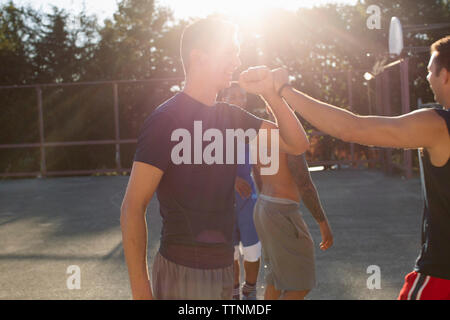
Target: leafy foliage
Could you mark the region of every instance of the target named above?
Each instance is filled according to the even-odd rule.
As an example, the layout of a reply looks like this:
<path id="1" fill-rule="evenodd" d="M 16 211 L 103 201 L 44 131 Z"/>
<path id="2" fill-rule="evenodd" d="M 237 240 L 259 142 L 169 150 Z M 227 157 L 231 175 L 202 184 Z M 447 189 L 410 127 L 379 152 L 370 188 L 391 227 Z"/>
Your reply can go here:
<path id="1" fill-rule="evenodd" d="M 43 13 L 28 7 L 16 6 L 12 0 L 0 7 L 0 85 L 13 85 L 110 80 L 129 80 L 171 78 L 176 79 L 144 83 L 119 84 L 119 96 L 120 136 L 125 139 L 135 138 L 145 117 L 182 85 L 183 72 L 179 55 L 179 41 L 182 30 L 189 21 L 175 20 L 170 9 L 159 6 L 154 0 L 121 0 L 113 17 L 100 24 L 96 16 L 91 16 L 83 12 L 76 14 L 54 7 L 51 13 Z M 355 5 L 329 5 L 296 11 L 272 10 L 256 21 L 255 16 L 235 21 L 240 27 L 242 40 L 241 51 L 242 69 L 262 63 L 272 67 L 284 66 L 289 68 L 296 87 L 320 99 L 340 106 L 349 107 L 359 113 L 368 114 L 374 110 L 368 97 L 373 94 L 373 85 L 361 76 L 386 57 L 389 25 L 392 16 L 398 16 L 404 26 L 450 22 L 450 3 L 445 0 L 410 1 L 406 0 L 361 0 Z M 46 141 L 55 141 L 114 139 L 113 86 L 108 84 L 103 85 L 47 88 L 43 90 L 44 132 Z M 36 91 L 32 89 L 0 89 L 2 105 L 0 144 L 35 142 L 39 141 Z M 104 152 L 83 152 L 74 147 L 62 147 L 48 148 L 49 169 L 56 170 L 80 168 L 111 168 L 111 156 L 114 152 L 114 146 L 106 146 Z M 433 99 L 425 77 L 428 53 L 410 55 L 410 85 L 412 106 L 420 97 L 425 103 Z M 38 170 L 35 149 L 1 150 L 0 172 Z M 408 31 L 404 33 L 406 47 L 427 47 L 434 41 L 450 33 L 448 28 L 425 31 Z M 366 9 L 371 3 L 381 7 L 381 29 L 369 30 L 366 25 L 367 16 Z M 391 75 L 391 101 L 395 113 L 399 113 L 399 90 L 398 71 L 392 70 Z M 135 146 L 122 145 L 122 166 L 130 166 Z M 338 143 L 329 136 L 317 139 L 326 145 Z M 255 97 L 250 97 L 249 102 L 257 108 L 263 104 Z M 325 148 L 328 153 L 324 157 L 339 157 L 338 152 L 330 152 L 331 148 Z M 352 106 L 349 100 L 349 85 L 352 92 Z"/>

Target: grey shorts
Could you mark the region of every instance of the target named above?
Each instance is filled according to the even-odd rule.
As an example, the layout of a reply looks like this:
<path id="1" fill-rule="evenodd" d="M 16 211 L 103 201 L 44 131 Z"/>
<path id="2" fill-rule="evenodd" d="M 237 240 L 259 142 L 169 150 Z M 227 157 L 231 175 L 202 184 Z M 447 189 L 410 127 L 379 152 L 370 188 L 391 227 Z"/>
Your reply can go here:
<path id="1" fill-rule="evenodd" d="M 158 252 L 154 259 L 152 271 L 152 286 L 154 298 L 158 300 L 231 300 L 234 280 L 233 275 L 233 264 L 229 267 L 221 269 L 196 269 L 183 266 L 172 262 L 166 259 Z"/>
<path id="2" fill-rule="evenodd" d="M 262 247 L 264 261 L 267 266 L 266 279 L 267 285 L 273 285 L 277 290 L 286 291 L 297 291 L 310 290 L 316 285 L 315 268 L 315 264 L 314 243 L 307 227 L 303 219 L 297 202 L 287 199 L 276 198 L 270 197 L 260 194 L 255 206 L 254 213 L 254 219 L 255 225 Z"/>

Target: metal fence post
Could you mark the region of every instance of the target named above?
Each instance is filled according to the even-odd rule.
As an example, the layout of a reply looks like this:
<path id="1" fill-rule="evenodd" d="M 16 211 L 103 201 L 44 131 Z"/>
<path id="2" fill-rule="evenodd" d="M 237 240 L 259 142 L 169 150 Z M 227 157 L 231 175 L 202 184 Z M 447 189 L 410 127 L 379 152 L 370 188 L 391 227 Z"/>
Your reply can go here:
<path id="1" fill-rule="evenodd" d="M 119 119 L 119 105 L 118 88 L 118 84 L 113 82 L 114 107 L 114 111 L 115 129 L 115 135 L 116 145 L 115 143 L 116 150 L 115 154 L 116 168 L 121 171 L 122 166 L 121 166 L 120 145 L 120 141 L 119 143 L 120 138 Z"/>
<path id="2" fill-rule="evenodd" d="M 408 58 L 405 58 L 400 64 L 401 91 L 402 111 L 403 114 L 410 112 L 410 102 L 409 81 Z M 404 150 L 404 165 L 405 175 L 408 180 L 412 177 L 412 155 L 411 150 Z"/>
<path id="3" fill-rule="evenodd" d="M 352 73 L 350 69 L 347 73 L 347 78 L 348 98 L 348 102 L 350 110 L 351 111 L 353 111 L 353 101 L 352 82 Z M 354 143 L 350 143 L 351 161 L 351 166 L 353 167 L 355 166 L 354 151 Z"/>
<path id="4" fill-rule="evenodd" d="M 44 143 L 45 143 L 44 132 L 43 110 L 42 99 L 42 88 L 38 86 L 36 87 L 37 99 L 38 110 L 39 122 L 39 134 L 40 156 L 40 173 L 41 177 L 45 177 L 47 173 L 46 164 L 45 148 Z"/>
<path id="5" fill-rule="evenodd" d="M 390 101 L 390 87 L 389 74 L 389 70 L 385 70 L 382 74 L 382 92 L 383 110 L 383 114 L 381 115 L 388 116 L 392 116 L 391 106 Z M 384 151 L 385 153 L 386 165 L 387 172 L 390 176 L 392 173 L 392 150 L 391 148 L 386 148 Z"/>
<path id="6" fill-rule="evenodd" d="M 375 115 L 382 115 L 383 111 L 382 104 L 382 75 L 377 75 L 375 79 L 375 83 L 376 87 L 375 92 Z M 379 151 L 379 160 L 380 160 L 383 172 L 387 172 L 385 153 L 383 149 L 378 149 Z"/>

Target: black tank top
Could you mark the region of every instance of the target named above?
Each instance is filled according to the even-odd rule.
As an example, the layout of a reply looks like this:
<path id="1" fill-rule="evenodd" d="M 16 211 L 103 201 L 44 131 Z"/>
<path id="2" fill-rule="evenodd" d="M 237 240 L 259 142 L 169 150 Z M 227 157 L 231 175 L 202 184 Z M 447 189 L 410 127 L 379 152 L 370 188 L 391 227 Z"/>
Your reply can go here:
<path id="1" fill-rule="evenodd" d="M 416 262 L 415 271 L 427 275 L 439 278 L 450 280 L 450 159 L 443 167 L 436 167 L 432 165 L 428 152 L 425 149 L 422 157 L 423 161 L 424 175 L 426 188 L 427 200 L 424 205 L 422 232 L 422 247 L 420 255 Z M 446 122 L 449 133 L 450 134 L 450 110 L 434 109 Z"/>

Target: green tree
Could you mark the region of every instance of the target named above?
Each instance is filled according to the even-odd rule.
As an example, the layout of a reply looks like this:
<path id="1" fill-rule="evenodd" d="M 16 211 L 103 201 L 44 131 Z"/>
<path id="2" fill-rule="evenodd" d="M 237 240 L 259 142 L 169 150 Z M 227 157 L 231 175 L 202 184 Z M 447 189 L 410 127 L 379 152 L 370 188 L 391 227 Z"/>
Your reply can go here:
<path id="1" fill-rule="evenodd" d="M 38 35 L 33 43 L 33 63 L 37 82 L 43 83 L 52 82 L 71 82 L 80 80 L 86 73 L 86 67 L 90 64 L 90 60 L 93 59 L 93 53 L 97 28 L 96 21 L 93 17 L 89 17 L 83 12 L 77 16 L 73 16 L 61 9 L 53 6 L 53 12 L 45 15 L 37 15 L 33 16 L 33 20 L 34 24 L 38 30 Z"/>
<path id="2" fill-rule="evenodd" d="M 0 85 L 15 84 L 25 84 L 30 82 L 33 78 L 31 67 L 31 48 L 25 43 L 33 38 L 33 33 L 26 23 L 27 14 L 31 12 L 23 8 L 17 8 L 11 0 L 0 8 Z"/>
<path id="3" fill-rule="evenodd" d="M 118 5 L 118 10 L 112 19 L 105 20 L 105 25 L 100 31 L 101 38 L 95 56 L 96 63 L 93 70 L 98 79 L 143 79 L 162 76 L 167 77 L 180 75 L 180 66 L 178 52 L 172 44 L 177 28 L 171 11 L 162 7 L 156 7 L 153 0 L 123 0 Z"/>

